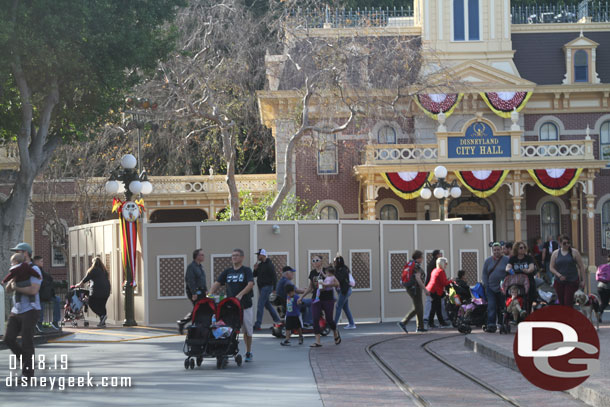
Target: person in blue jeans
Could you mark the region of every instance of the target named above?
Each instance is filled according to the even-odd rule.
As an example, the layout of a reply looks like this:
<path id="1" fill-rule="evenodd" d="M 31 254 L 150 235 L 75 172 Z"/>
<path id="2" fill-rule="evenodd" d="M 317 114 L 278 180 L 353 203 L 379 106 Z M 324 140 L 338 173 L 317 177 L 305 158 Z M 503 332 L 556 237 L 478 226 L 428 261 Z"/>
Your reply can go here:
<path id="1" fill-rule="evenodd" d="M 504 305 L 504 296 L 500 287 L 501 282 L 507 274 L 506 267 L 510 258 L 504 255 L 502 245 L 498 242 L 491 243 L 492 249 L 492 256 L 486 259 L 482 270 L 483 282 L 488 303 L 487 308 L 488 314 L 486 332 L 495 332 L 497 320 L 501 322 L 501 311 Z"/>
<path id="2" fill-rule="evenodd" d="M 343 310 L 348 320 L 348 325 L 343 328 L 346 329 L 355 329 L 356 327 L 350 310 L 348 301 L 352 293 L 352 284 L 353 278 L 349 278 L 351 273 L 349 269 L 346 265 L 342 256 L 337 256 L 334 260 L 334 266 L 337 271 L 337 276 L 341 276 L 348 279 L 348 284 L 340 280 L 340 288 L 339 295 L 336 307 L 336 312 L 334 320 L 336 326 Z"/>
<path id="3" fill-rule="evenodd" d="M 254 325 L 254 330 L 260 330 L 264 312 L 265 307 L 270 314 L 275 324 L 279 323 L 280 319 L 276 311 L 269 300 L 270 293 L 274 292 L 277 284 L 277 277 L 273 263 L 267 257 L 266 249 L 259 249 L 256 254 L 258 255 L 258 261 L 254 267 L 253 276 L 257 278 L 257 282 L 259 293 L 257 308 L 256 321 Z"/>

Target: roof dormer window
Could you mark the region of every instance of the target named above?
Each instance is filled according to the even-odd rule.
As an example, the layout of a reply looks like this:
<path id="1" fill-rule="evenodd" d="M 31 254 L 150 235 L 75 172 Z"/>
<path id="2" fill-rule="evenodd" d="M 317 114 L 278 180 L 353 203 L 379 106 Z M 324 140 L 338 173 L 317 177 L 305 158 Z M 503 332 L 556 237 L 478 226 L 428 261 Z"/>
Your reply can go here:
<path id="1" fill-rule="evenodd" d="M 582 31 L 580 36 L 564 45 L 564 49 L 566 61 L 566 72 L 563 84 L 582 83 L 600 83 L 596 69 L 596 49 L 599 44 L 583 36 Z"/>

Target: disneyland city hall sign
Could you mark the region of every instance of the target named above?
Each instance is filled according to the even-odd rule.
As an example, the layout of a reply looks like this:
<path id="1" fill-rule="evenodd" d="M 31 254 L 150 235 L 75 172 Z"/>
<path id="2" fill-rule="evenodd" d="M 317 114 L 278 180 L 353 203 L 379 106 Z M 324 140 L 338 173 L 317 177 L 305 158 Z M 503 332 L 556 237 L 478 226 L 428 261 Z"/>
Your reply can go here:
<path id="1" fill-rule="evenodd" d="M 448 137 L 448 158 L 498 158 L 511 156 L 511 138 L 509 135 L 499 136 L 494 134 L 491 127 L 487 123 L 481 122 L 475 122 L 466 129 L 464 136 L 458 137 Z"/>

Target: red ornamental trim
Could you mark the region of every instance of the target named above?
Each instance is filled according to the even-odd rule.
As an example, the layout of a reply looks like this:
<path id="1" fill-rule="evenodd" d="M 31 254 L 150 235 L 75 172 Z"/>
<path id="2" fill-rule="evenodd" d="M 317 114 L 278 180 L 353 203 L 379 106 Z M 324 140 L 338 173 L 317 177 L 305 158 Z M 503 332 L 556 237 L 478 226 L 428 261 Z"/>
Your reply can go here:
<path id="1" fill-rule="evenodd" d="M 548 173 L 546 169 L 540 170 L 534 170 L 534 172 L 541 184 L 547 188 L 552 189 L 560 190 L 566 187 L 574 178 L 578 169 L 565 169 L 565 171 L 560 177 L 556 178 L 551 177 Z"/>
<path id="2" fill-rule="evenodd" d="M 502 176 L 505 171 L 499 170 L 491 171 L 490 175 L 486 179 L 482 180 L 475 177 L 472 171 L 460 171 L 460 174 L 464 182 L 474 190 L 483 191 L 487 191 L 493 189 L 498 183 L 502 182 Z"/>
<path id="3" fill-rule="evenodd" d="M 409 194 L 418 191 L 424 184 L 428 178 L 429 172 L 419 172 L 415 178 L 410 181 L 406 181 L 400 177 L 398 173 L 394 172 L 395 173 L 386 173 L 388 180 L 391 184 L 393 186 L 401 192 Z"/>
<path id="4" fill-rule="evenodd" d="M 507 100 L 500 98 L 498 92 L 489 92 L 485 94 L 491 105 L 497 110 L 504 112 L 512 112 L 515 108 L 519 108 L 527 96 L 527 92 L 515 92 L 514 96 L 511 99 Z"/>
<path id="5" fill-rule="evenodd" d="M 449 111 L 458 100 L 458 94 L 446 94 L 445 99 L 441 102 L 436 102 L 427 94 L 416 94 L 417 98 L 421 106 L 431 113 L 436 114 Z"/>

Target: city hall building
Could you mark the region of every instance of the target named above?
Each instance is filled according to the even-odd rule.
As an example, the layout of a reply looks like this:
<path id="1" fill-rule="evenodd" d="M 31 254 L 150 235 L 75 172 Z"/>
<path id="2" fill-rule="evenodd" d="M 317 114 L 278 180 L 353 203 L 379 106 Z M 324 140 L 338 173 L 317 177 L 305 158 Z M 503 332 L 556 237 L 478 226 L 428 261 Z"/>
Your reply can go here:
<path id="1" fill-rule="evenodd" d="M 324 219 L 438 220 L 441 202 L 448 217 L 458 217 L 467 220 L 493 220 L 495 240 L 525 240 L 531 245 L 533 239 L 565 233 L 571 236 L 575 246 L 596 265 L 604 262 L 610 240 L 610 171 L 606 169 L 610 155 L 610 27 L 607 11 L 581 9 L 582 19 L 575 15 L 565 23 L 539 17 L 529 20 L 554 22 L 527 24 L 527 17 L 511 15 L 510 1 L 478 0 L 415 0 L 413 16 L 374 16 L 359 27 L 356 18 L 365 18 L 329 10 L 309 14 L 309 28 L 294 31 L 294 36 L 283 55 L 267 55 L 268 89 L 259 93 L 261 119 L 272 131 L 276 141 L 277 181 L 281 184 L 285 171 L 284 154 L 288 140 L 298 126 L 293 112 L 300 110 L 301 95 L 288 78 L 290 68 L 289 53 L 298 51 L 299 40 L 356 36 L 420 38 L 424 56 L 432 50 L 448 69 L 458 85 L 453 92 L 418 93 L 405 114 L 361 118 L 344 131 L 334 134 L 311 134 L 313 142 L 300 144 L 293 160 L 297 195 L 311 202 L 320 201 L 320 217 Z M 422 200 L 421 191 L 427 182 L 435 184 L 434 169 L 441 164 L 447 169 L 446 182 L 456 181 L 463 193 L 457 198 Z M 312 107 L 313 124 L 335 119 L 326 116 L 326 109 Z"/>

